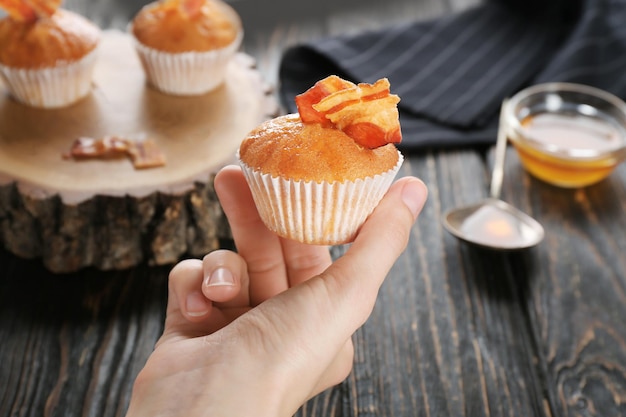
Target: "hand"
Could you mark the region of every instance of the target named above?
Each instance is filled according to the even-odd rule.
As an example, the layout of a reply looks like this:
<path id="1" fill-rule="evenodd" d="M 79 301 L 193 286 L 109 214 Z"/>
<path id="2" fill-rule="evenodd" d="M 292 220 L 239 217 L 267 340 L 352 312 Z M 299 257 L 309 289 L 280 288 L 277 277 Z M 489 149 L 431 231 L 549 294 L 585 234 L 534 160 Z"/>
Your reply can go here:
<path id="1" fill-rule="evenodd" d="M 128 416 L 292 416 L 307 399 L 342 381 L 350 372 L 353 360 L 352 334 L 367 320 L 373 308 L 380 286 L 392 265 L 406 246 L 412 225 L 426 200 L 427 192 L 423 182 L 411 177 L 402 178 L 395 183 L 363 226 L 348 251 L 333 264 L 327 247 L 307 245 L 277 237 L 265 227 L 259 217 L 243 175 L 238 167 L 226 167 L 215 177 L 215 188 L 232 230 L 237 252 L 220 250 L 207 254 L 203 260 L 185 260 L 176 265 L 170 273 L 168 306 L 164 332 L 135 383 Z"/>

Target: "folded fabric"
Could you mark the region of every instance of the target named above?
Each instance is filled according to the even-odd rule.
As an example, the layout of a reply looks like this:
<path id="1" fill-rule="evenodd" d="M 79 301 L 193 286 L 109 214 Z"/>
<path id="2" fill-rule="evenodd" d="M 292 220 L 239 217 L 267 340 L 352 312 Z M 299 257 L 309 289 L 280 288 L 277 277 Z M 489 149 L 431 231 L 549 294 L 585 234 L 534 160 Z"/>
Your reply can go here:
<path id="1" fill-rule="evenodd" d="M 356 35 L 326 38 L 290 48 L 283 55 L 279 71 L 279 88 L 282 104 L 291 112 L 295 112 L 294 97 L 328 75 L 335 74 L 354 82 L 373 82 L 382 77 L 389 78 L 394 93 L 402 97 L 399 106 L 403 137 L 400 147 L 409 150 L 430 147 L 482 145 L 495 142 L 498 110 L 503 99 L 528 85 L 551 81 L 569 81 L 596 86 L 622 97 L 626 95 L 626 3 L 622 0 L 592 0 L 545 2 L 542 7 L 528 7 L 529 2 L 506 1 L 490 1 L 465 11 L 429 21 L 413 22 L 380 30 L 364 32 Z M 539 6 L 540 2 L 530 2 L 532 6 Z"/>

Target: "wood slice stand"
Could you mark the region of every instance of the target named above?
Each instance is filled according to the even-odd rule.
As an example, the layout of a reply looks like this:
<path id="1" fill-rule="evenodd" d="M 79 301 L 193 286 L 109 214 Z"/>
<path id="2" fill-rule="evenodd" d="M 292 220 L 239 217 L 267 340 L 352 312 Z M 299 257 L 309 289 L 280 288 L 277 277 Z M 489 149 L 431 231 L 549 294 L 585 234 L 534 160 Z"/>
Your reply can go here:
<path id="1" fill-rule="evenodd" d="M 213 177 L 219 168 L 234 161 L 235 152 L 246 133 L 261 122 L 277 113 L 278 107 L 269 90 L 254 67 L 254 59 L 240 52 L 231 63 L 224 84 L 209 94 L 192 97 L 179 97 L 163 94 L 146 85 L 144 74 L 129 36 L 119 31 L 105 31 L 94 76 L 94 89 L 89 96 L 72 106 L 60 109 L 37 109 L 16 103 L 0 84 L 0 244 L 15 255 L 27 258 L 41 257 L 45 266 L 53 272 L 66 273 L 90 266 L 105 270 L 127 268 L 143 262 L 153 265 L 174 263 L 185 255 L 200 256 L 218 247 L 221 239 L 230 237 L 230 232 L 213 189 Z M 140 170 L 134 168 L 130 159 L 84 160 L 63 159 L 75 139 L 82 136 L 97 138 L 107 135 L 154 139 L 168 160 L 164 167 Z"/>

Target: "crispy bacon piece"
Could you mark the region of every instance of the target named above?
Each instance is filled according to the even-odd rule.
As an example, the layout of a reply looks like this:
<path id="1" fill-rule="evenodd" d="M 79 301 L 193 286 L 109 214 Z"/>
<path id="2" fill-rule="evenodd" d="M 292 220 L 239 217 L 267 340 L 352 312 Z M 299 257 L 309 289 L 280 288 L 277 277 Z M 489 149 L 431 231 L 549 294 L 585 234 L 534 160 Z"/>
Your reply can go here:
<path id="1" fill-rule="evenodd" d="M 60 6 L 63 0 L 0 0 L 0 7 L 13 19 L 25 22 L 33 22 L 39 18 L 52 16 Z"/>
<path id="2" fill-rule="evenodd" d="M 390 143 L 398 143 L 402 140 L 399 123 L 399 114 L 397 108 L 398 96 L 390 94 L 381 98 L 364 99 L 340 108 L 335 107 L 325 115 L 334 125 L 363 146 L 372 149 Z M 320 104 L 321 109 L 325 105 L 324 100 Z"/>
<path id="3" fill-rule="evenodd" d="M 33 9 L 38 17 L 48 17 L 55 13 L 60 6 L 63 0 L 24 0 L 24 2 L 29 3 L 31 8 Z"/>
<path id="4" fill-rule="evenodd" d="M 200 13 L 202 7 L 207 0 L 183 0 L 181 5 L 183 10 L 188 17 L 192 18 Z"/>
<path id="5" fill-rule="evenodd" d="M 36 20 L 37 17 L 35 12 L 27 3 L 22 0 L 0 0 L 0 7 L 14 20 L 27 22 Z"/>
<path id="6" fill-rule="evenodd" d="M 144 169 L 164 166 L 166 162 L 163 154 L 154 141 L 150 140 L 143 140 L 145 141 L 133 142 L 128 151 L 131 157 L 135 168 L 138 169 Z"/>
<path id="7" fill-rule="evenodd" d="M 67 155 L 68 157 L 81 158 L 92 158 L 96 157 L 101 158 L 106 158 L 126 156 L 128 149 L 128 141 L 114 136 L 108 136 L 101 139 L 97 139 L 88 137 L 81 137 L 75 140 L 70 149 Z"/>
<path id="8" fill-rule="evenodd" d="M 326 127 L 329 127 L 333 124 L 326 118 L 324 114 L 314 109 L 313 106 L 329 95 L 338 91 L 350 89 L 357 86 L 356 85 L 337 76 L 333 75 L 319 81 L 305 92 L 295 97 L 295 102 L 302 121 L 305 123 L 319 123 Z"/>
<path id="9" fill-rule="evenodd" d="M 362 83 L 355 85 L 336 76 L 331 76 L 318 82 L 311 88 L 304 93 L 296 97 L 296 103 L 301 118 L 304 123 L 319 123 L 326 127 L 334 127 L 341 130 L 362 146 L 372 149 L 390 143 L 400 143 L 402 138 L 397 104 L 401 99 L 396 95 L 390 94 L 390 82 L 385 78 L 379 80 L 373 84 Z"/>
<path id="10" fill-rule="evenodd" d="M 200 13 L 202 7 L 206 2 L 208 0 L 165 0 L 161 6 L 164 10 L 168 9 L 172 9 L 179 8 L 184 14 L 186 16 L 191 19 Z"/>
<path id="11" fill-rule="evenodd" d="M 382 79 L 373 84 L 362 83 L 338 90 L 329 94 L 316 103 L 312 105 L 313 109 L 320 113 L 327 115 L 339 111 L 348 106 L 356 104 L 360 102 L 367 102 L 387 97 L 390 95 L 390 85 L 387 79 Z"/>
<path id="12" fill-rule="evenodd" d="M 107 159 L 111 158 L 130 157 L 136 169 L 142 169 L 158 167 L 165 165 L 166 161 L 163 154 L 154 141 L 148 139 L 146 140 L 136 141 L 116 136 L 108 136 L 98 139 L 87 137 L 80 137 L 74 141 L 69 151 L 63 155 L 66 158 L 84 159 L 93 158 Z"/>

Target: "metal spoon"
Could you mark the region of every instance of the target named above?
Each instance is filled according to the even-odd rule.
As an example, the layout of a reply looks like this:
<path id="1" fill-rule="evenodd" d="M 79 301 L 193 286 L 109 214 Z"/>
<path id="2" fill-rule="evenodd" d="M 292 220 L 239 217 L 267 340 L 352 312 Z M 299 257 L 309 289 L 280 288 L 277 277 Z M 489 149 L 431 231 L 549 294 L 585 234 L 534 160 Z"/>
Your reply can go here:
<path id="1" fill-rule="evenodd" d="M 502 183 L 507 141 L 504 116 L 507 103 L 506 99 L 502 104 L 498 129 L 495 159 L 491 182 L 490 197 L 478 204 L 451 210 L 445 214 L 443 222 L 444 226 L 451 234 L 464 241 L 486 248 L 501 250 L 514 250 L 528 248 L 536 245 L 544 238 L 544 229 L 536 220 L 499 198 Z"/>

